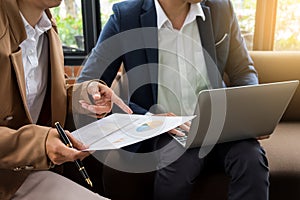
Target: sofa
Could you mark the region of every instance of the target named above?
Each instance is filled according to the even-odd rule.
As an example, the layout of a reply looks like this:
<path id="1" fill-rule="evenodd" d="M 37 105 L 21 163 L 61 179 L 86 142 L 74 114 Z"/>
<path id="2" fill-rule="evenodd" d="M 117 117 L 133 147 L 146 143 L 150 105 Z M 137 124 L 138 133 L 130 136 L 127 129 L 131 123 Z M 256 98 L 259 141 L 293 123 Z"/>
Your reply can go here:
<path id="1" fill-rule="evenodd" d="M 298 87 L 295 94 L 281 120 L 274 132 L 269 139 L 260 141 L 266 152 L 269 163 L 270 173 L 270 200 L 284 200 L 282 199 L 295 200 L 300 199 L 300 87 Z M 130 163 L 126 163 L 126 159 L 122 159 L 118 152 L 111 151 L 106 158 L 102 170 L 104 195 L 114 200 L 133 200 L 137 199 L 142 200 L 152 199 L 154 176 L 155 172 L 139 173 L 131 173 L 119 171 L 109 166 L 121 164 L 124 165 L 130 165 Z M 251 55 L 259 75 L 259 83 L 265 83 L 290 80 L 300 80 L 300 52 L 284 52 L 252 51 Z M 204 176 L 196 180 L 191 199 L 212 200 L 216 200 L 227 199 L 227 195 L 229 179 L 224 173 L 213 169 L 208 169 Z M 114 84 L 115 91 L 120 94 L 120 87 L 125 87 L 119 75 Z"/>

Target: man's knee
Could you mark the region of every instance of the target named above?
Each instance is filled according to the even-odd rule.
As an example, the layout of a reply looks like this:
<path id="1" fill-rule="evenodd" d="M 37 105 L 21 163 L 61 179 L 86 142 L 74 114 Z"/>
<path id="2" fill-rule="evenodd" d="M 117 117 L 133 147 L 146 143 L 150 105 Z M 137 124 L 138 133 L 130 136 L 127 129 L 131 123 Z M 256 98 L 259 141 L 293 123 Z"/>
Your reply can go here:
<path id="1" fill-rule="evenodd" d="M 263 149 L 260 145 L 259 142 L 254 139 L 249 139 L 251 140 L 243 140 L 235 143 L 231 148 L 228 153 L 226 157 L 226 165 L 225 163 L 226 170 L 229 170 L 235 167 L 232 165 L 236 165 L 240 170 L 253 171 L 257 173 L 258 173 L 263 170 L 264 171 L 268 171 L 268 162 Z"/>

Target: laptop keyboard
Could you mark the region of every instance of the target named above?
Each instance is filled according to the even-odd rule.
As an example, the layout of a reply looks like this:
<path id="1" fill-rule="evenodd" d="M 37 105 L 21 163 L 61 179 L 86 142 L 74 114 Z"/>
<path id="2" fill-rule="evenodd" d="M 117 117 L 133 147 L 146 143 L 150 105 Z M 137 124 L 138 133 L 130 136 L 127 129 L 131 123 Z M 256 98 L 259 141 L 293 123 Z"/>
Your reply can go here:
<path id="1" fill-rule="evenodd" d="M 178 130 L 184 133 L 186 135 L 184 136 L 179 136 L 172 134 L 171 135 L 174 139 L 178 141 L 181 145 L 185 146 L 186 142 L 188 135 L 187 137 L 188 132 L 178 127 L 175 129 Z"/>

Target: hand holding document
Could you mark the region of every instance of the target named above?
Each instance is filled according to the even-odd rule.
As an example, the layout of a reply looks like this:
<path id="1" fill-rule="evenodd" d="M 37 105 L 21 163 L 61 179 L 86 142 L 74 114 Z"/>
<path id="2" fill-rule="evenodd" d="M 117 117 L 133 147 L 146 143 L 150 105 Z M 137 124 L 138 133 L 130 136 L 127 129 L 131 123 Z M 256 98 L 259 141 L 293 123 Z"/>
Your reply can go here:
<path id="1" fill-rule="evenodd" d="M 74 137 L 80 141 L 85 145 L 89 147 L 86 151 L 101 150 L 117 149 L 151 138 L 166 132 L 179 126 L 193 119 L 196 116 L 153 116 L 129 114 L 113 114 L 109 116 L 100 120 L 96 121 L 77 130 L 72 133 Z"/>

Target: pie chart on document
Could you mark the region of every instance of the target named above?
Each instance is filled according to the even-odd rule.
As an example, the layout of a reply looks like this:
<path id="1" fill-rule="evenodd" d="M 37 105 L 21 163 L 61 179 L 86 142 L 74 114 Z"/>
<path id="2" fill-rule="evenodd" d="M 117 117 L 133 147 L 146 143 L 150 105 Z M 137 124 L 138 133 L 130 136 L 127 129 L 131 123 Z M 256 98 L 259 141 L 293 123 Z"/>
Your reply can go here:
<path id="1" fill-rule="evenodd" d="M 145 123 L 144 123 L 136 128 L 136 131 L 141 133 L 142 132 L 150 131 L 151 130 L 161 127 L 161 126 L 163 123 L 162 121 L 158 120 L 154 121 L 152 121 Z"/>

